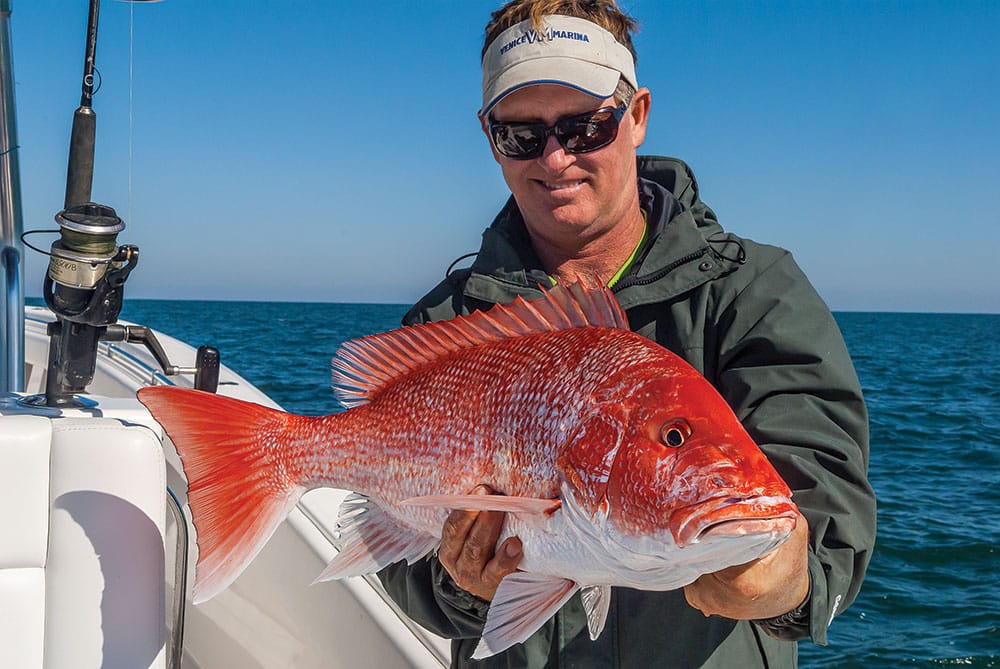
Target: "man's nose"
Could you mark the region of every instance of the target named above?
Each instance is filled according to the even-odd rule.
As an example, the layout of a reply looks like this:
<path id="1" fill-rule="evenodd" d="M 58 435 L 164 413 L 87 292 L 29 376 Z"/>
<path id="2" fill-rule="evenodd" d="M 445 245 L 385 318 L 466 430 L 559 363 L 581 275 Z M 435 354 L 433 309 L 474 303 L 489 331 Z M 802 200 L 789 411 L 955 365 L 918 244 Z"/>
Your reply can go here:
<path id="1" fill-rule="evenodd" d="M 568 153 L 553 134 L 546 138 L 546 144 L 542 153 L 538 160 L 546 167 L 552 171 L 558 172 L 563 170 L 574 162 L 575 158 L 569 152 Z"/>

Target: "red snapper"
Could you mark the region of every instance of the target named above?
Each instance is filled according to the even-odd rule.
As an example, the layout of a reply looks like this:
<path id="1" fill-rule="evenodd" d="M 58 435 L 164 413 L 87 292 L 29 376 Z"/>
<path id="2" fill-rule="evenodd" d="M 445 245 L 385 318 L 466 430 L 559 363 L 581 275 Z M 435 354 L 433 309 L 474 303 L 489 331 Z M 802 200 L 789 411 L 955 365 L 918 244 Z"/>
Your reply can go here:
<path id="1" fill-rule="evenodd" d="M 143 388 L 137 395 L 174 442 L 184 467 L 199 550 L 194 601 L 205 601 L 228 586 L 246 567 L 305 491 L 322 486 L 355 491 L 342 506 L 338 528 L 343 548 L 317 580 L 368 574 L 398 560 L 417 561 L 439 545 L 442 525 L 450 509 L 491 509 L 509 512 L 503 537 L 518 535 L 524 544 L 521 571 L 504 578 L 492 603 L 476 658 L 497 653 L 529 637 L 577 591 L 582 590 L 592 639 L 602 632 L 612 586 L 664 591 L 683 587 L 702 575 L 761 557 L 784 541 L 795 526 L 796 511 L 789 490 L 714 387 L 679 356 L 629 330 L 625 316 L 609 289 L 556 286 L 538 300 L 522 300 L 448 321 L 409 327 L 344 343 L 333 362 L 334 391 L 348 411 L 323 417 L 301 417 L 218 395 L 169 387 Z M 486 484 L 503 495 L 469 495 L 478 484 Z"/>

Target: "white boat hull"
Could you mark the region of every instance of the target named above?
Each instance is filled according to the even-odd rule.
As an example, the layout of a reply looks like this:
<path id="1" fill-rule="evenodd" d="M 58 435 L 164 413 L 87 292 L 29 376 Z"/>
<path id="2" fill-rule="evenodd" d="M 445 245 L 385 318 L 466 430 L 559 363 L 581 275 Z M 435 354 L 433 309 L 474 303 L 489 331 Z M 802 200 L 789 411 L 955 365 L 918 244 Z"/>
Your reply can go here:
<path id="1" fill-rule="evenodd" d="M 207 603 L 187 606 L 182 667 L 191 668 L 297 668 L 416 667 L 434 669 L 448 665 L 448 643 L 418 627 L 401 615 L 374 578 L 310 584 L 336 552 L 331 541 L 337 509 L 346 491 L 320 490 L 309 492 L 249 567 L 232 586 Z M 66 410 L 61 415 L 97 415 L 145 424 L 161 436 L 167 465 L 167 483 L 184 506 L 186 485 L 179 459 L 170 442 L 135 398 L 137 388 L 161 382 L 190 388 L 191 376 L 164 376 L 152 356 L 142 346 L 123 343 L 100 344 L 96 374 L 87 397 L 96 405 L 90 411 Z M 27 307 L 25 321 L 25 396 L 44 392 L 48 344 L 45 327 L 54 318 L 45 308 Z M 277 404 L 232 370 L 221 367 L 219 393 L 271 406 Z M 195 348 L 161 333 L 155 333 L 170 360 L 181 367 L 194 365 Z M 60 415 L 58 409 L 26 407 L 19 396 L 7 396 L 0 405 L 0 414 Z M 166 576 L 171 582 L 174 571 L 172 548 L 177 529 L 168 518 Z M 189 553 L 189 582 L 193 582 L 196 551 L 193 539 Z"/>

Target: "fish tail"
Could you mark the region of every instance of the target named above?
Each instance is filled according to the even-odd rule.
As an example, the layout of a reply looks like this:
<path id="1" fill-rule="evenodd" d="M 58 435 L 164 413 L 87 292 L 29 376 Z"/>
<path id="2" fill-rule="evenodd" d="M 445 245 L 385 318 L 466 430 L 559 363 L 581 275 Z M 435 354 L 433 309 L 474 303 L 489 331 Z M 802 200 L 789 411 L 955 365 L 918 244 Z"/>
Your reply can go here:
<path id="1" fill-rule="evenodd" d="M 193 596 L 194 603 L 206 601 L 230 585 L 259 552 L 305 491 L 302 481 L 296 480 L 287 467 L 275 466 L 276 446 L 290 439 L 290 423 L 299 417 L 252 403 L 201 391 L 159 386 L 139 389 L 138 398 L 165 430 L 180 456 L 188 483 L 188 497 L 199 550 Z"/>

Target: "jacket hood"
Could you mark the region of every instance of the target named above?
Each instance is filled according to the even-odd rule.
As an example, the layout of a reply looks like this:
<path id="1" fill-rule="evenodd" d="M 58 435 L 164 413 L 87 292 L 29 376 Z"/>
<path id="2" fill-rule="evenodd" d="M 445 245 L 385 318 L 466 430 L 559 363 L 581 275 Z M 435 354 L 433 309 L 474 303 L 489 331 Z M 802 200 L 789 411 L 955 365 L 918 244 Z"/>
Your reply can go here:
<path id="1" fill-rule="evenodd" d="M 656 156 L 638 156 L 637 165 L 639 177 L 657 184 L 670 193 L 682 209 L 690 213 L 697 227 L 704 229 L 707 237 L 722 231 L 715 214 L 700 198 L 698 184 L 690 167 L 680 159 Z"/>
<path id="2" fill-rule="evenodd" d="M 640 204 L 647 212 L 650 225 L 648 243 L 629 273 L 614 287 L 620 302 L 627 310 L 640 293 L 628 289 L 637 284 L 644 286 L 642 302 L 650 296 L 649 286 L 655 284 L 659 289 L 652 292 L 660 299 L 722 273 L 719 263 L 701 264 L 701 269 L 692 276 L 671 276 L 667 283 L 663 280 L 681 266 L 701 257 L 713 254 L 712 248 L 724 234 L 713 211 L 701 201 L 696 180 L 689 166 L 679 159 L 655 156 L 639 156 L 637 160 Z M 467 296 L 493 303 L 505 302 L 517 295 L 540 295 L 540 285 L 548 285 L 547 275 L 533 249 L 520 212 L 512 196 L 483 234 L 482 246 L 470 269 L 464 292 Z"/>

